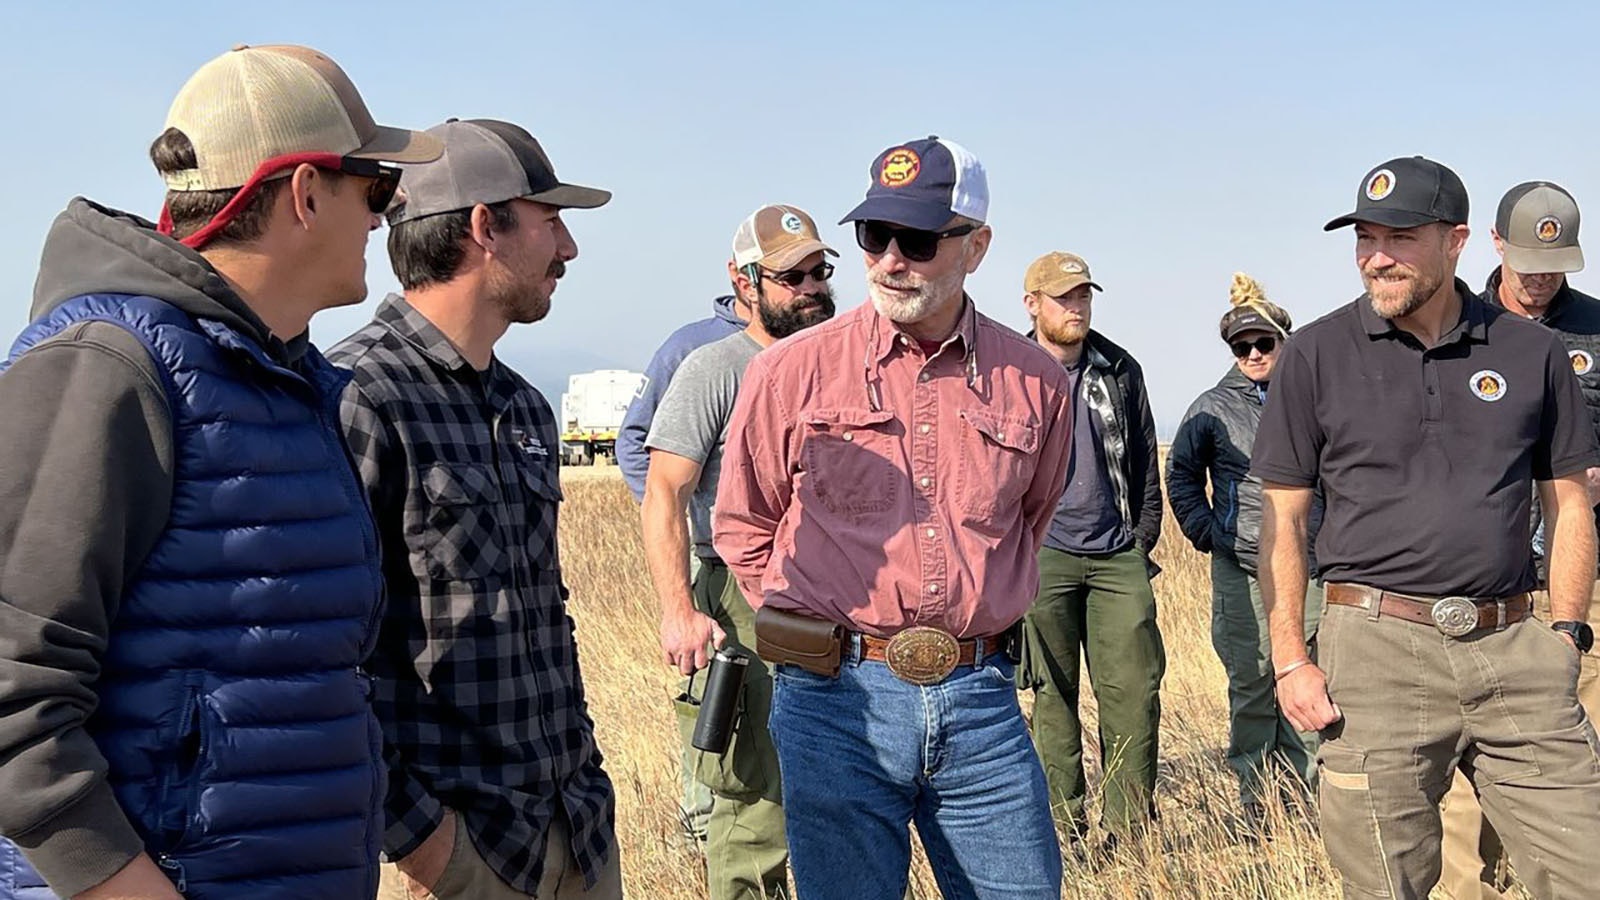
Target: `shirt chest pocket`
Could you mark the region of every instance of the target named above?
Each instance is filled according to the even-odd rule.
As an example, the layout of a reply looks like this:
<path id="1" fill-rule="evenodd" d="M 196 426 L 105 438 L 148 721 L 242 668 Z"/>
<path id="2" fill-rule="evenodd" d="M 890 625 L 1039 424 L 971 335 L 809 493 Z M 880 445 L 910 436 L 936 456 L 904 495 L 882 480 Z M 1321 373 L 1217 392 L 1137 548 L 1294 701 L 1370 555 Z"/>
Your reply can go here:
<path id="1" fill-rule="evenodd" d="M 801 453 L 809 492 L 823 508 L 840 515 L 863 515 L 885 512 L 895 503 L 904 475 L 899 462 L 903 428 L 891 412 L 862 409 L 812 410 L 803 416 L 804 442 Z"/>
<path id="2" fill-rule="evenodd" d="M 533 570 L 554 570 L 559 568 L 557 536 L 558 509 L 563 497 L 559 484 L 559 476 L 555 466 L 524 466 L 518 468 L 523 493 L 522 500 L 524 506 L 527 561 Z"/>
<path id="3" fill-rule="evenodd" d="M 960 411 L 962 427 L 957 500 L 964 512 L 980 516 L 994 516 L 1015 508 L 1031 484 L 1037 467 L 1039 443 L 1039 426 L 1019 417 L 999 415 L 981 410 L 964 409 Z"/>
<path id="4" fill-rule="evenodd" d="M 497 479 L 487 465 L 475 463 L 435 463 L 422 468 L 417 473 L 420 488 L 410 517 L 413 523 L 407 534 L 414 567 L 420 562 L 423 576 L 444 581 L 483 580 L 506 568 L 507 562 L 499 521 L 501 495 Z"/>

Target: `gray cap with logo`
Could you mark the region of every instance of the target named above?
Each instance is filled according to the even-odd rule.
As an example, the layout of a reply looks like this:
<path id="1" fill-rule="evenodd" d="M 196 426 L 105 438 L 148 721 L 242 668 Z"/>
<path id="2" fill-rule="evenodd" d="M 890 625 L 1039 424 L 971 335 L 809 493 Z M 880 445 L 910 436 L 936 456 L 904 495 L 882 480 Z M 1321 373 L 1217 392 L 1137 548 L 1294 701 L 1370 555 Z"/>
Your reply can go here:
<path id="1" fill-rule="evenodd" d="M 1580 219 L 1578 207 L 1573 197 L 1564 189 L 1550 182 L 1534 181 L 1516 185 L 1502 198 L 1497 211 L 1495 230 L 1502 240 L 1504 263 L 1519 274 L 1569 273 L 1583 270 L 1584 260 L 1578 239 Z"/>
<path id="2" fill-rule="evenodd" d="M 443 141 L 444 153 L 436 161 L 406 168 L 402 177 L 400 198 L 387 215 L 390 226 L 430 216 L 521 198 L 560 208 L 596 208 L 611 200 L 610 191 L 562 183 L 556 176 L 553 166 L 537 140 L 522 127 L 494 119 L 449 120 L 425 132 Z"/>

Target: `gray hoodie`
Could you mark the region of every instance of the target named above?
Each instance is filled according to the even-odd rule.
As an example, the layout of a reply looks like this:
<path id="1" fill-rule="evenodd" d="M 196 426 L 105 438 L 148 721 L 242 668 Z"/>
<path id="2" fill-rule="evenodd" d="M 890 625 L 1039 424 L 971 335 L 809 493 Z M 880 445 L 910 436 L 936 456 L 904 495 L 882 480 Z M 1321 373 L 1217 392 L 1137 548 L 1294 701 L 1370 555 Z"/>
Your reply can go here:
<path id="1" fill-rule="evenodd" d="M 71 896 L 104 881 L 143 850 L 143 844 L 106 783 L 107 764 L 83 725 L 96 708 L 99 665 L 123 592 L 166 526 L 173 487 L 173 428 L 161 374 L 142 343 L 124 328 L 106 322 L 80 322 L 31 349 L 0 376 L 0 569 L 0 799 L 0 834 L 16 841 L 56 891 Z M 150 222 L 77 198 L 54 221 L 44 248 L 30 316 L 36 319 L 71 298 L 92 293 L 137 294 L 163 299 L 195 317 L 216 320 L 256 340 L 288 366 L 303 352 L 305 338 L 280 343 L 199 254 L 156 232 Z"/>

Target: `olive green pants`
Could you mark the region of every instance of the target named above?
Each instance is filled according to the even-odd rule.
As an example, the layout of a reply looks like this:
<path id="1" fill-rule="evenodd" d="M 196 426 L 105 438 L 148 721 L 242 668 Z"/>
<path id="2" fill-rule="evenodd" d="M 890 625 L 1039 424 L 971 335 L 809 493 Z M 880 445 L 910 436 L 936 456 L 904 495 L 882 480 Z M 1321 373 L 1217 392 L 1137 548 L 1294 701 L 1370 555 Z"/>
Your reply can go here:
<path id="1" fill-rule="evenodd" d="M 1082 730 L 1079 714 L 1080 659 L 1085 660 L 1098 706 L 1103 777 L 1101 823 L 1112 833 L 1124 833 L 1147 822 L 1153 813 L 1153 792 L 1156 778 L 1160 708 L 1159 685 L 1165 669 L 1165 653 L 1156 618 L 1156 604 L 1143 555 L 1135 549 L 1103 556 L 1073 555 L 1045 547 L 1039 552 L 1040 590 L 1024 622 L 1024 662 L 1019 668 L 1019 684 L 1034 687 L 1033 737 L 1046 773 L 1055 818 L 1081 833 L 1087 826 Z"/>
<path id="2" fill-rule="evenodd" d="M 1227 676 L 1229 700 L 1229 741 L 1226 760 L 1240 780 L 1241 803 L 1248 808 L 1263 805 L 1273 791 L 1268 787 L 1274 767 L 1290 771 L 1308 791 L 1314 788 L 1317 734 L 1297 732 L 1279 710 L 1276 698 L 1270 636 L 1259 583 L 1232 559 L 1216 553 L 1211 562 L 1213 597 L 1212 640 Z M 1322 616 L 1323 598 L 1321 586 L 1313 580 L 1308 586 L 1303 621 L 1308 644 L 1314 638 Z"/>
<path id="3" fill-rule="evenodd" d="M 1501 900 L 1510 896 L 1507 892 L 1510 873 L 1504 848 L 1498 835 L 1485 817 L 1471 782 L 1458 771 L 1441 807 L 1443 823 L 1442 872 L 1440 886 L 1453 900 Z M 1592 723 L 1600 709 L 1600 646 L 1583 656 L 1577 687 L 1578 700 Z M 1535 616 L 1546 622 L 1551 621 L 1548 592 L 1535 591 Z M 1591 627 L 1600 627 L 1600 586 L 1597 586 L 1589 611 Z"/>
<path id="4" fill-rule="evenodd" d="M 690 743 L 705 673 L 692 677 L 677 705 L 682 740 L 697 780 L 712 791 L 712 803 L 705 830 L 709 900 L 752 900 L 787 896 L 787 852 L 777 756 L 768 728 L 772 689 L 771 670 L 755 653 L 754 613 L 723 563 L 705 560 L 697 585 L 704 579 L 706 591 L 696 587 L 696 602 L 728 635 L 724 648 L 738 648 L 750 657 L 731 743 L 725 753 L 717 755 L 693 749 Z M 724 586 L 718 595 L 708 593 L 714 579 Z"/>

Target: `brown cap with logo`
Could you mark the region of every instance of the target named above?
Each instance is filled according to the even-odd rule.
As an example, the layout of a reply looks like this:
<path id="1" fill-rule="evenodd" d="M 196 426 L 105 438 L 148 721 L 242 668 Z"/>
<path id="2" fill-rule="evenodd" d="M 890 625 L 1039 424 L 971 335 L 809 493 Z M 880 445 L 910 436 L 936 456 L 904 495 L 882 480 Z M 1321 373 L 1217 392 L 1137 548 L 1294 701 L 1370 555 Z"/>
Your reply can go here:
<path id="1" fill-rule="evenodd" d="M 791 269 L 806 257 L 819 251 L 837 257 L 838 253 L 822 241 L 812 217 L 796 206 L 770 204 L 756 210 L 739 225 L 733 240 L 733 261 L 739 269 L 755 263 L 775 272 Z"/>
<path id="2" fill-rule="evenodd" d="M 1516 185 L 1502 198 L 1497 211 L 1495 230 L 1502 242 L 1504 261 L 1512 271 L 1523 274 L 1568 273 L 1584 269 L 1584 259 L 1578 240 L 1580 219 L 1578 207 L 1573 197 L 1564 189 L 1550 182 L 1534 181 Z"/>
<path id="3" fill-rule="evenodd" d="M 1024 290 L 1028 293 L 1040 293 L 1053 297 L 1060 297 L 1080 285 L 1087 284 L 1095 291 L 1103 290 L 1092 278 L 1086 261 L 1078 255 L 1053 250 L 1037 259 L 1028 267 L 1024 279 Z"/>
<path id="4" fill-rule="evenodd" d="M 169 111 L 165 127 L 179 129 L 194 146 L 198 167 L 164 174 L 169 189 L 175 191 L 223 190 L 245 186 L 262 162 L 289 154 L 319 153 L 404 163 L 425 162 L 439 157 L 443 149 L 440 140 L 423 133 L 376 124 L 353 83 L 333 60 L 311 48 L 291 45 L 239 46 L 203 65 L 181 88 Z"/>

